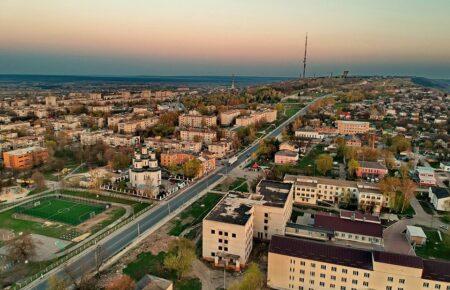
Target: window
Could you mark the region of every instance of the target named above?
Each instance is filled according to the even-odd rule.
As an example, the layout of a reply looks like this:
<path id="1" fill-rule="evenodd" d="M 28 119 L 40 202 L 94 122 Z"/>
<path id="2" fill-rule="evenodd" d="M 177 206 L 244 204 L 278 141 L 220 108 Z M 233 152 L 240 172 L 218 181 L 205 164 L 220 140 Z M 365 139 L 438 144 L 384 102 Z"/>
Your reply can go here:
<path id="1" fill-rule="evenodd" d="M 268 217 L 268 213 L 264 213 L 264 217 Z"/>
<path id="2" fill-rule="evenodd" d="M 222 243 L 223 240 L 221 239 L 217 240 L 220 242 L 218 243 Z"/>
<path id="3" fill-rule="evenodd" d="M 358 275 L 358 271 L 353 271 L 353 275 L 357 276 Z"/>
<path id="4" fill-rule="evenodd" d="M 300 265 L 305 266 L 305 262 L 303 260 L 302 262 L 301 260 Z"/>
<path id="5" fill-rule="evenodd" d="M 219 231 L 219 235 L 222 235 L 224 233 L 221 231 Z"/>
<path id="6" fill-rule="evenodd" d="M 315 276 L 315 272 L 311 271 L 310 274 L 311 276 Z"/>
<path id="7" fill-rule="evenodd" d="M 336 276 L 333 276 L 332 274 L 331 279 L 332 280 L 336 280 Z"/>
<path id="8" fill-rule="evenodd" d="M 320 274 L 320 278 L 325 278 L 325 274 Z"/>
<path id="9" fill-rule="evenodd" d="M 322 288 L 323 286 L 324 288 L 325 284 L 324 282 L 320 282 L 319 284 Z"/>
<path id="10" fill-rule="evenodd" d="M 304 270 L 300 270 L 300 274 L 305 274 L 305 271 Z"/>
<path id="11" fill-rule="evenodd" d="M 341 286 L 340 289 L 342 290 L 346 290 L 346 287 L 345 286 Z"/>
<path id="12" fill-rule="evenodd" d="M 341 282 L 345 282 L 343 283 L 347 282 L 347 278 L 341 278 Z"/>
<path id="13" fill-rule="evenodd" d="M 310 284 L 313 285 L 314 285 L 314 280 L 310 280 Z"/>
<path id="14" fill-rule="evenodd" d="M 347 269 L 342 269 L 342 273 L 346 274 L 347 273 Z"/>
<path id="15" fill-rule="evenodd" d="M 315 268 L 315 263 L 311 263 L 311 267 Z"/>
<path id="16" fill-rule="evenodd" d="M 330 284 L 330 288 L 335 288 L 335 284 Z"/>
<path id="17" fill-rule="evenodd" d="M 392 290 L 392 286 L 386 286 L 386 290 Z"/>
<path id="18" fill-rule="evenodd" d="M 266 225 L 268 222 L 268 220 L 265 219 L 264 222 Z"/>
<path id="19" fill-rule="evenodd" d="M 223 241 L 226 243 L 224 244 L 228 244 L 228 240 Z"/>
<path id="20" fill-rule="evenodd" d="M 436 284 L 435 287 L 435 289 L 441 289 L 441 285 L 440 284 Z"/>
<path id="21" fill-rule="evenodd" d="M 357 285 L 358 283 L 358 281 L 356 280 L 352 280 L 352 284 Z"/>
<path id="22" fill-rule="evenodd" d="M 369 283 L 365 281 L 364 283 L 363 281 L 363 286 L 368 287 L 368 285 Z"/>
<path id="23" fill-rule="evenodd" d="M 299 282 L 304 282 L 304 278 L 299 278 Z"/>
<path id="24" fill-rule="evenodd" d="M 321 269 L 326 270 L 326 266 L 325 265 L 321 265 Z"/>
<path id="25" fill-rule="evenodd" d="M 232 233 L 232 237 L 235 238 L 236 238 L 236 234 L 234 233 Z"/>
<path id="26" fill-rule="evenodd" d="M 429 287 L 429 283 L 428 282 L 424 282 L 423 285 L 424 288 L 428 288 Z"/>
<path id="27" fill-rule="evenodd" d="M 211 234 L 215 234 L 215 230 L 211 230 Z"/>
<path id="28" fill-rule="evenodd" d="M 228 236 L 228 232 L 223 233 L 226 235 L 224 236 Z"/>
<path id="29" fill-rule="evenodd" d="M 364 273 L 364 277 L 366 278 L 369 278 L 370 276 L 370 274 L 368 273 Z"/>
<path id="30" fill-rule="evenodd" d="M 393 277 L 389 277 L 386 279 L 390 282 L 393 282 Z"/>
<path id="31" fill-rule="evenodd" d="M 215 255 L 215 253 L 213 252 L 211 252 L 211 256 L 214 257 Z"/>
<path id="32" fill-rule="evenodd" d="M 222 250 L 222 246 L 219 246 L 218 249 L 221 250 Z"/>
<path id="33" fill-rule="evenodd" d="M 337 268 L 336 267 L 332 267 L 331 270 L 335 272 L 337 271 Z"/>
<path id="34" fill-rule="evenodd" d="M 264 226 L 264 230 L 267 231 L 268 229 L 268 227 L 266 226 Z"/>
<path id="35" fill-rule="evenodd" d="M 405 284 L 405 279 L 399 279 L 399 283 L 401 284 Z"/>

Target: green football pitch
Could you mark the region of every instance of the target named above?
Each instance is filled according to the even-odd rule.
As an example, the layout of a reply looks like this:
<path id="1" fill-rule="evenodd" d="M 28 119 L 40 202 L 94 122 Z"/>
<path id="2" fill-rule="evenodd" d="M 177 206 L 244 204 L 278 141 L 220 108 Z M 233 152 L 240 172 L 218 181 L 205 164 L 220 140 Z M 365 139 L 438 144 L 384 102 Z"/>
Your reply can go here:
<path id="1" fill-rule="evenodd" d="M 102 205 L 98 205 L 88 204 L 81 201 L 77 201 L 61 198 L 49 198 L 34 202 L 24 206 L 20 206 L 16 208 L 16 212 L 52 221 L 64 223 L 72 225 L 77 225 L 104 211 L 106 206 Z"/>

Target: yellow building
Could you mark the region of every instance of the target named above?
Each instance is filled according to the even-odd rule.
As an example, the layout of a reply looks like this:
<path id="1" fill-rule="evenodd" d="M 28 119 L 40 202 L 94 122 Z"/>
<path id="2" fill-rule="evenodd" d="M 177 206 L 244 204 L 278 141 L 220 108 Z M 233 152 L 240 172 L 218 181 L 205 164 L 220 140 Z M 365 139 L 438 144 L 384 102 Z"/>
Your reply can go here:
<path id="1" fill-rule="evenodd" d="M 367 132 L 370 131 L 370 123 L 368 122 L 356 121 L 349 121 L 338 120 L 336 123 L 338 131 L 339 134 L 343 135 L 347 135 L 362 134 Z"/>
<path id="2" fill-rule="evenodd" d="M 398 290 L 435 289 L 450 289 L 450 262 L 435 260 L 426 260 L 416 256 L 385 252 L 364 250 L 309 240 L 282 236 L 274 236 L 271 241 L 268 258 L 268 269 L 267 282 L 268 286 L 274 289 L 294 289 L 302 290 L 329 289 L 352 290 L 369 289 Z"/>
<path id="3" fill-rule="evenodd" d="M 206 116 L 202 115 L 198 112 L 193 110 L 188 113 L 190 114 L 184 114 L 179 116 L 179 125 L 182 127 L 191 127 L 198 128 L 211 127 L 215 127 L 217 124 L 217 117 L 215 116 Z"/>
<path id="4" fill-rule="evenodd" d="M 252 244 L 253 238 L 267 240 L 276 234 L 284 234 L 286 223 L 292 212 L 292 184 L 287 184 L 282 182 L 263 180 L 258 184 L 256 194 L 234 192 L 230 193 L 220 201 L 212 211 L 207 215 L 203 221 L 203 241 L 202 246 L 203 258 L 208 261 L 214 262 L 215 266 L 231 268 L 238 270 L 245 266 L 252 249 Z"/>

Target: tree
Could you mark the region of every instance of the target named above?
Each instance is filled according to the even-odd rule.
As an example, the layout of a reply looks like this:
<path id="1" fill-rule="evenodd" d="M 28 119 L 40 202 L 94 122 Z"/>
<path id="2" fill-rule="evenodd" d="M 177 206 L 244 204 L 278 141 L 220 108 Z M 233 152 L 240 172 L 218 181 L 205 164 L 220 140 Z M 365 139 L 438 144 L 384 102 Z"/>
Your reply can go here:
<path id="1" fill-rule="evenodd" d="M 182 167 L 183 169 L 183 174 L 185 177 L 192 178 L 196 177 L 200 174 L 201 170 L 201 162 L 196 158 L 192 158 L 194 159 L 189 160 L 184 163 Z"/>
<path id="2" fill-rule="evenodd" d="M 35 257 L 36 253 L 36 247 L 32 239 L 31 234 L 23 234 L 13 239 L 8 242 L 8 256 L 11 261 L 17 263 L 23 263 Z"/>
<path id="3" fill-rule="evenodd" d="M 45 182 L 45 178 L 43 174 L 38 171 L 36 171 L 32 174 L 31 178 L 38 189 L 44 189 L 46 186 Z"/>
<path id="4" fill-rule="evenodd" d="M 388 176 L 381 180 L 379 184 L 380 190 L 384 196 L 388 199 L 389 199 L 389 204 L 390 208 L 395 210 L 398 208 L 398 204 L 397 193 L 399 190 L 400 184 L 400 180 L 399 178 L 391 177 Z"/>
<path id="5" fill-rule="evenodd" d="M 400 190 L 402 194 L 402 199 L 401 210 L 402 214 L 409 206 L 411 198 L 414 197 L 416 188 L 417 187 L 415 183 L 410 179 L 406 177 L 401 179 L 399 190 Z"/>
<path id="6" fill-rule="evenodd" d="M 348 162 L 347 168 L 348 167 L 347 169 L 349 176 L 354 177 L 357 169 L 359 166 L 358 160 L 352 159 Z"/>
<path id="7" fill-rule="evenodd" d="M 134 281 L 133 280 L 133 279 L 126 275 L 122 275 L 117 277 L 108 284 L 105 289 L 108 290 L 134 290 L 136 286 Z"/>
<path id="8" fill-rule="evenodd" d="M 62 290 L 69 289 L 70 285 L 70 284 L 67 280 L 56 275 L 54 275 L 50 277 L 48 281 L 48 289 L 51 290 Z"/>
<path id="9" fill-rule="evenodd" d="M 315 163 L 316 167 L 319 173 L 323 174 L 321 175 L 326 175 L 328 171 L 329 171 L 332 169 L 333 165 L 333 158 L 328 154 L 321 154 L 316 158 Z"/>
<path id="10" fill-rule="evenodd" d="M 242 280 L 243 281 L 234 283 L 227 289 L 230 290 L 253 290 L 262 289 L 264 285 L 264 276 L 263 274 L 256 263 L 250 263 L 249 267 L 248 268 L 245 272 Z"/>
<path id="11" fill-rule="evenodd" d="M 193 242 L 184 238 L 172 241 L 169 245 L 169 250 L 164 260 L 164 265 L 167 269 L 175 271 L 177 273 L 178 279 L 181 279 L 186 273 L 190 271 L 192 263 L 195 259 L 195 246 Z"/>

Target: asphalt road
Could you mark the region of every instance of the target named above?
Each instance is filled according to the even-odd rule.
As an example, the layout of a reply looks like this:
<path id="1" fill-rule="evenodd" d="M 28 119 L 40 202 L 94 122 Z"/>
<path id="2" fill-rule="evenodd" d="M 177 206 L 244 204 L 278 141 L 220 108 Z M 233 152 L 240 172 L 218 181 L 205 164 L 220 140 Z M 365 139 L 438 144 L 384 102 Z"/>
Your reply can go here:
<path id="1" fill-rule="evenodd" d="M 174 197 L 167 202 L 158 206 L 144 214 L 133 222 L 120 229 L 110 236 L 101 241 L 97 247 L 87 249 L 85 252 L 78 256 L 63 268 L 62 267 L 50 274 L 64 275 L 69 272 L 72 278 L 80 278 L 85 273 L 96 269 L 98 261 L 109 259 L 135 240 L 139 235 L 138 231 L 142 233 L 152 227 L 165 217 L 191 199 L 196 197 L 200 193 L 222 177 L 222 175 L 240 165 L 245 163 L 252 153 L 256 151 L 259 143 L 256 142 L 240 153 L 236 162 L 231 165 L 225 166 L 215 172 L 209 176 L 199 181 L 183 192 Z M 305 114 L 307 109 L 311 102 L 264 137 L 266 138 L 278 136 L 284 127 L 293 121 L 297 117 Z M 47 289 L 47 284 L 49 276 L 51 275 L 47 274 L 39 280 L 35 281 L 25 288 L 27 289 Z"/>

